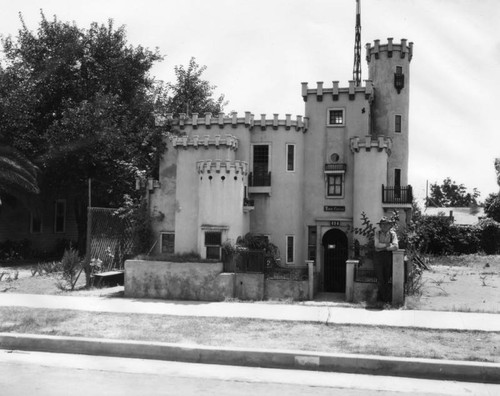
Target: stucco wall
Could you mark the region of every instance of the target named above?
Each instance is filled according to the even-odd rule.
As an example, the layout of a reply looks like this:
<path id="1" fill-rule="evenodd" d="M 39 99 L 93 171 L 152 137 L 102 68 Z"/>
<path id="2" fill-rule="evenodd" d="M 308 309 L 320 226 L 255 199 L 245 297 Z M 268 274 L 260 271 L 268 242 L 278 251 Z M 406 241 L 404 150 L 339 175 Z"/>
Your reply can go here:
<path id="1" fill-rule="evenodd" d="M 265 295 L 265 299 L 272 300 L 291 299 L 295 301 L 303 301 L 309 299 L 309 281 L 299 281 L 279 280 L 275 280 L 267 279 L 266 282 Z"/>
<path id="2" fill-rule="evenodd" d="M 153 298 L 183 300 L 221 301 L 228 297 L 233 297 L 234 274 L 222 273 L 223 267 L 222 263 L 176 263 L 160 261 L 129 260 L 125 261 L 125 297 L 132 298 Z"/>
<path id="3" fill-rule="evenodd" d="M 249 273 L 236 273 L 235 276 L 235 293 L 234 297 L 243 300 L 262 300 L 264 297 L 264 274 L 258 273 L 253 274 Z"/>

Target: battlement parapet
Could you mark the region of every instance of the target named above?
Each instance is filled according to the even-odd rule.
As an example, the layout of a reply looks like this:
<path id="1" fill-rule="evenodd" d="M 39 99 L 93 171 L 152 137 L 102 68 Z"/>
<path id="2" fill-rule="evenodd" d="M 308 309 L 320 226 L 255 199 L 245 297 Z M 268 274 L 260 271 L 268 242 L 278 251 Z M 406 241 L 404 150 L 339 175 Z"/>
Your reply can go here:
<path id="1" fill-rule="evenodd" d="M 215 173 L 232 174 L 236 175 L 240 174 L 243 176 L 247 176 L 249 167 L 247 162 L 243 161 L 217 160 L 199 160 L 196 165 L 198 174 L 208 174 Z"/>
<path id="2" fill-rule="evenodd" d="M 209 136 L 211 135 L 206 135 L 200 138 L 199 134 L 191 137 L 185 136 L 174 136 L 172 139 L 172 143 L 173 147 L 178 148 L 182 148 L 186 149 L 189 147 L 196 148 L 194 149 L 203 148 L 207 149 L 211 146 L 217 148 L 224 146 L 231 150 L 238 150 L 238 139 L 232 135 L 228 134 L 223 137 L 221 135 Z"/>
<path id="3" fill-rule="evenodd" d="M 317 101 L 322 101 L 325 95 L 330 95 L 334 101 L 338 101 L 340 95 L 349 95 L 349 100 L 355 100 L 357 92 L 363 94 L 366 100 L 372 101 L 374 93 L 372 80 L 365 80 L 365 86 L 355 86 L 355 81 L 350 79 L 348 87 L 339 87 L 339 81 L 332 81 L 332 88 L 324 88 L 323 81 L 318 81 L 316 89 L 309 89 L 307 82 L 302 82 L 302 96 L 305 102 L 308 100 L 309 95 L 315 95 Z"/>
<path id="4" fill-rule="evenodd" d="M 413 42 L 407 43 L 407 39 L 401 39 L 401 43 L 397 44 L 393 42 L 393 38 L 388 38 L 387 44 L 380 44 L 380 40 L 374 40 L 374 45 L 372 48 L 371 43 L 366 43 L 366 59 L 369 64 L 373 56 L 375 59 L 379 59 L 381 53 L 386 53 L 387 57 L 392 58 L 396 52 L 396 56 L 398 56 L 402 59 L 407 57 L 409 62 L 410 62 L 413 56 Z"/>
<path id="5" fill-rule="evenodd" d="M 286 114 L 284 119 L 279 119 L 279 114 L 273 114 L 273 118 L 267 119 L 265 114 L 261 114 L 260 118 L 256 118 L 251 112 L 247 111 L 244 117 L 238 117 L 238 113 L 234 112 L 228 115 L 221 113 L 214 117 L 211 113 L 205 113 L 205 117 L 199 117 L 199 113 L 193 113 L 191 117 L 186 116 L 186 114 L 181 113 L 178 118 L 174 118 L 172 114 L 167 114 L 166 117 L 156 119 L 156 126 L 162 126 L 167 125 L 179 127 L 182 130 L 189 126 L 194 129 L 202 128 L 209 129 L 213 127 L 218 127 L 221 129 L 228 127 L 236 128 L 237 126 L 242 125 L 252 131 L 255 126 L 265 131 L 268 127 L 276 130 L 283 127 L 287 130 L 294 129 L 305 133 L 308 130 L 309 122 L 308 118 L 298 115 L 293 120 L 291 114 Z"/>
<path id="6" fill-rule="evenodd" d="M 373 149 L 380 151 L 386 151 L 390 156 L 392 147 L 392 139 L 384 136 L 380 136 L 375 138 L 370 135 L 363 137 L 359 137 L 355 136 L 350 139 L 350 148 L 353 153 L 357 153 L 363 150 L 369 151 Z"/>

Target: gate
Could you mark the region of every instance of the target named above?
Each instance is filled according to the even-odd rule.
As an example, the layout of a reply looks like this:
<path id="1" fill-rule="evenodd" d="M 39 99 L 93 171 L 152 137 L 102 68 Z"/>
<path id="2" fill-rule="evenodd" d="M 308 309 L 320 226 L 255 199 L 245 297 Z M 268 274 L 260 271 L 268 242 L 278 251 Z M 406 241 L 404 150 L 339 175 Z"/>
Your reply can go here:
<path id="1" fill-rule="evenodd" d="M 334 292 L 345 293 L 346 281 L 346 263 L 348 256 L 348 243 L 347 236 L 341 231 L 337 229 L 330 229 L 323 237 L 322 242 L 324 254 L 324 292 Z"/>
<path id="2" fill-rule="evenodd" d="M 116 215 L 116 209 L 110 208 L 101 208 L 93 207 L 88 210 L 90 229 L 88 233 L 87 249 L 90 254 L 87 259 L 90 261 L 99 261 L 100 263 L 96 272 L 103 272 L 112 269 L 123 269 L 125 260 L 134 254 L 134 238 L 132 229 L 132 225 L 129 219 L 123 218 Z"/>

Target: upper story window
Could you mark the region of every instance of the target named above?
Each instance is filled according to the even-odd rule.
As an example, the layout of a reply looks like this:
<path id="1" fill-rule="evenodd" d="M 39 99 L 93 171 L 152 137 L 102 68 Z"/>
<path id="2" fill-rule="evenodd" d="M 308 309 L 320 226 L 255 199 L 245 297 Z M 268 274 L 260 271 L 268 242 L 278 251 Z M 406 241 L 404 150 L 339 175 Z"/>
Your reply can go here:
<path id="1" fill-rule="evenodd" d="M 67 230 L 65 230 L 66 220 L 66 200 L 62 199 L 58 200 L 56 200 L 55 205 L 55 210 L 54 229 L 55 233 L 63 233 Z"/>
<path id="2" fill-rule="evenodd" d="M 327 174 L 327 197 L 331 197 L 338 198 L 343 196 L 343 176 L 342 172 L 337 174 Z"/>
<path id="3" fill-rule="evenodd" d="M 401 133 L 402 131 L 402 116 L 400 115 L 395 115 L 395 132 L 397 133 Z"/>
<path id="4" fill-rule="evenodd" d="M 295 170 L 295 144 L 287 144 L 286 147 L 286 151 L 287 169 L 286 167 L 287 172 L 294 172 Z"/>
<path id="5" fill-rule="evenodd" d="M 338 109 L 333 108 L 335 109 L 328 109 L 327 119 L 328 123 L 327 125 L 330 126 L 344 126 L 345 124 L 345 110 L 336 108 Z"/>
<path id="6" fill-rule="evenodd" d="M 251 177 L 249 178 L 249 182 L 250 186 L 270 186 L 271 181 L 270 168 L 270 144 L 254 144 L 252 147 L 252 168 Z"/>

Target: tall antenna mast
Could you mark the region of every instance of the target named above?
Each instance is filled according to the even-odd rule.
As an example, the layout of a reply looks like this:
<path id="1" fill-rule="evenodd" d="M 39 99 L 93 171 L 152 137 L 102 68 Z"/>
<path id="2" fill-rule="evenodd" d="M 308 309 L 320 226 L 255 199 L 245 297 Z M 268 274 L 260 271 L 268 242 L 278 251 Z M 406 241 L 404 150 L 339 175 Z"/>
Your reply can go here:
<path id="1" fill-rule="evenodd" d="M 354 54 L 353 77 L 354 82 L 356 87 L 361 86 L 361 23 L 360 4 L 360 0 L 356 0 L 356 20 L 355 35 Z"/>

